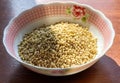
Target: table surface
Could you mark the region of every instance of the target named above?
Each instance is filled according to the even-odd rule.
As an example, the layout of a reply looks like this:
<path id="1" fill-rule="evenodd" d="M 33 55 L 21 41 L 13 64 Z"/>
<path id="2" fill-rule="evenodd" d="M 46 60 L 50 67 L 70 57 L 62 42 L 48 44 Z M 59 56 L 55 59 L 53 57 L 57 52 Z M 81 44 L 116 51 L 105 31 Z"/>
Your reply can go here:
<path id="1" fill-rule="evenodd" d="M 76 0 L 79 1 L 79 2 L 88 4 L 100 10 L 112 21 L 116 34 L 114 43 L 110 50 L 106 53 L 106 55 L 101 58 L 97 63 L 88 69 L 84 71 L 74 75 L 62 77 L 54 77 L 46 76 L 39 74 L 33 72 L 24 67 L 18 62 L 9 55 L 6 51 L 2 43 L 3 33 L 3 31 L 6 26 L 12 18 L 21 12 L 36 5 L 35 1 L 33 0 L 0 0 L 0 83 L 36 83 L 41 82 L 43 83 L 48 82 L 52 83 L 53 82 L 63 82 L 68 83 L 66 82 L 73 83 L 120 83 L 120 60 L 119 62 L 120 56 L 120 45 L 119 47 L 120 41 L 120 30 L 119 26 L 120 20 L 120 0 Z"/>

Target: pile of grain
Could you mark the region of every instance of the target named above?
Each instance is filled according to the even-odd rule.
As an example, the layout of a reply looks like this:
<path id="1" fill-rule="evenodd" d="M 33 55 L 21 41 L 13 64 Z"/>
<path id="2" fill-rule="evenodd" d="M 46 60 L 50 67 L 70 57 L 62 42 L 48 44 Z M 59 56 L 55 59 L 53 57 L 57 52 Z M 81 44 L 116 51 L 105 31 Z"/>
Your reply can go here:
<path id="1" fill-rule="evenodd" d="M 43 26 L 35 29 L 30 33 L 26 34 L 21 42 L 18 46 L 18 52 L 22 60 L 33 65 L 42 67 L 53 68 L 67 68 L 72 66 L 84 64 L 84 63 L 88 62 L 96 56 L 97 52 L 97 39 L 93 37 L 92 33 L 87 29 L 89 28 L 84 28 L 79 25 L 79 24 L 65 22 L 61 22 L 53 25 L 47 26 Z"/>

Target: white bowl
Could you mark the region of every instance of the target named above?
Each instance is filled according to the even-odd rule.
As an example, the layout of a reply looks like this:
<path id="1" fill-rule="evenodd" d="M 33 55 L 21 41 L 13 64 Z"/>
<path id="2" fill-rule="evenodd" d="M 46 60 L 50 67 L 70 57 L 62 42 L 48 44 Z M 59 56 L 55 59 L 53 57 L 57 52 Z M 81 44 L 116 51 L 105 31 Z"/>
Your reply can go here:
<path id="1" fill-rule="evenodd" d="M 4 33 L 3 39 L 3 43 L 6 49 L 10 56 L 11 56 L 26 67 L 31 70 L 37 72 L 41 74 L 53 76 L 62 76 L 74 74 L 82 71 L 88 68 L 98 61 L 106 52 L 111 46 L 113 42 L 115 34 L 112 24 L 110 21 L 104 14 L 97 10 L 85 4 L 83 4 L 72 2 L 51 2 L 53 3 L 42 4 L 25 11 L 11 20 L 7 27 L 5 28 Z M 78 65 L 74 67 L 66 68 L 47 68 L 34 66 L 30 64 L 23 62 L 20 58 L 18 54 L 18 45 L 22 39 L 23 35 L 31 31 L 35 28 L 39 26 L 44 24 L 48 25 L 53 24 L 61 21 L 66 21 L 82 24 L 80 25 L 89 27 L 91 32 L 97 37 L 98 41 L 97 43 L 98 47 L 98 53 L 94 59 L 89 62 L 82 65 Z"/>

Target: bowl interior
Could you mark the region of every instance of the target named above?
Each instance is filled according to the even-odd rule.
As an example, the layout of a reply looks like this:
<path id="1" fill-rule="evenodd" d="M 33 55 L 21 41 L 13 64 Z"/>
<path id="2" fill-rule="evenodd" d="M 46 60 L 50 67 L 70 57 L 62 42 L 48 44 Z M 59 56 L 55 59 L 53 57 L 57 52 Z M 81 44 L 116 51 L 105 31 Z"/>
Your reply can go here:
<path id="1" fill-rule="evenodd" d="M 64 21 L 64 22 L 68 22 L 79 23 L 80 24 L 79 20 L 78 22 L 73 20 L 71 19 L 73 18 L 62 16 L 63 17 L 59 16 L 55 16 L 53 17 L 46 17 L 48 18 L 45 17 L 37 20 L 29 24 L 23 28 L 21 29 L 20 30 L 17 34 L 17 36 L 16 36 L 14 41 L 13 48 L 15 52 L 15 54 L 20 60 L 18 53 L 18 46 L 19 44 L 22 40 L 23 36 L 27 33 L 31 32 L 33 29 L 41 26 L 45 24 L 50 25 L 51 24 L 55 24 L 53 23 Z M 96 57 L 97 58 L 100 54 L 102 52 L 104 41 L 103 37 L 101 33 L 97 27 L 93 24 L 89 23 L 89 28 L 90 32 L 92 32 L 94 36 L 95 37 L 96 37 L 98 41 L 97 44 L 98 48 L 96 49 L 98 49 L 98 53 Z"/>
<path id="2" fill-rule="evenodd" d="M 113 39 L 113 34 L 110 33 L 113 33 L 112 28 L 111 22 L 100 12 L 86 5 L 79 4 L 75 3 L 54 3 L 50 4 L 40 5 L 33 8 L 24 12 L 11 21 L 7 27 L 6 28 L 4 32 L 4 37 L 3 42 L 9 54 L 15 58 L 19 61 L 21 61 L 18 54 L 18 45 L 22 39 L 23 35 L 30 32 L 35 28 L 40 26 L 44 24 L 47 25 L 53 24 L 57 22 L 64 21 L 78 23 L 82 25 L 82 26 L 89 27 L 91 32 L 92 32 L 95 37 L 97 37 L 98 41 L 97 46 L 98 44 L 98 53 L 96 57 L 94 58 L 96 59 L 102 56 L 108 49 L 112 43 Z"/>

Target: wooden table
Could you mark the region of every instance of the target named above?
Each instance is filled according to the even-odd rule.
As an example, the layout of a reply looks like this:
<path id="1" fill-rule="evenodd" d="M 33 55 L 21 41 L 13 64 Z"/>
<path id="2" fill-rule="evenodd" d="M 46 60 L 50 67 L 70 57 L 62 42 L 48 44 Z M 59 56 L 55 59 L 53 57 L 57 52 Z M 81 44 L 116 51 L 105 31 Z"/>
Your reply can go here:
<path id="1" fill-rule="evenodd" d="M 62 77 L 54 77 L 46 76 L 39 74 L 33 72 L 24 67 L 10 56 L 6 51 L 2 43 L 3 31 L 5 27 L 12 18 L 16 15 L 23 11 L 36 5 L 35 1 L 33 0 L 0 0 L 0 83 L 43 83 L 47 82 L 51 83 L 54 82 L 58 82 L 63 83 L 61 82 L 70 83 L 120 83 L 120 73 L 119 60 L 118 62 L 116 61 L 115 63 L 115 60 L 120 59 L 120 50 L 120 27 L 120 0 L 81 0 L 76 0 L 82 3 L 86 3 L 102 11 L 112 22 L 116 32 L 116 36 L 115 39 L 114 44 L 111 48 L 106 54 L 105 56 L 100 59 L 97 63 L 88 69 L 84 71 L 74 75 Z M 115 57 L 119 56 L 118 57 L 118 58 Z"/>

